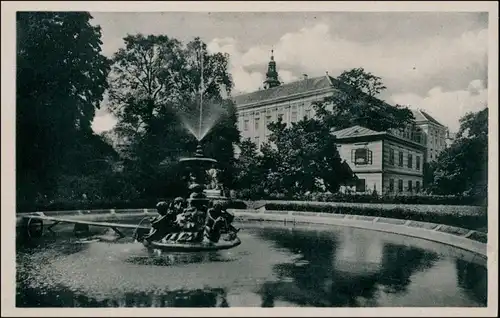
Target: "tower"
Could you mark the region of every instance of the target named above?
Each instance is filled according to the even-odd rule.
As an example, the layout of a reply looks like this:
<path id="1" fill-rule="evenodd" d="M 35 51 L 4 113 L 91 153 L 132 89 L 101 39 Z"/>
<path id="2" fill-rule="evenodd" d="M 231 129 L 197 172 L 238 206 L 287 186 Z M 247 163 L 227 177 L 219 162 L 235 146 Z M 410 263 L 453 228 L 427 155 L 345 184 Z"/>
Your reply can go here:
<path id="1" fill-rule="evenodd" d="M 268 65 L 268 69 L 266 73 L 266 79 L 264 82 L 264 88 L 266 89 L 276 87 L 280 85 L 281 84 L 278 78 L 278 73 L 276 69 L 276 63 L 274 60 L 273 50 L 271 50 L 271 59 Z"/>

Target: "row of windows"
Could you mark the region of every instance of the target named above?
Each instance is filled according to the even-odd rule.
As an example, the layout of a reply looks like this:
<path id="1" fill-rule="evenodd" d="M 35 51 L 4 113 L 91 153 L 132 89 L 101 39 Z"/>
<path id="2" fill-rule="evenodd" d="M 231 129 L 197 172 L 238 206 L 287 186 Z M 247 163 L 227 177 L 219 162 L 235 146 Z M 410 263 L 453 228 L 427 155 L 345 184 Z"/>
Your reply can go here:
<path id="1" fill-rule="evenodd" d="M 404 138 L 412 140 L 418 143 L 421 143 L 423 140 L 422 132 L 421 129 L 413 127 L 407 127 L 409 128 L 402 129 L 399 131 L 399 135 Z"/>
<path id="2" fill-rule="evenodd" d="M 394 179 L 390 179 L 389 182 L 389 192 L 394 192 L 395 181 Z M 406 190 L 410 192 L 414 191 L 413 190 L 413 184 L 412 180 L 408 180 Z M 404 180 L 400 179 L 398 181 L 398 192 L 403 192 L 403 185 L 404 187 L 403 181 Z M 415 184 L 415 192 L 420 192 L 420 181 L 416 181 Z"/>
<path id="3" fill-rule="evenodd" d="M 394 149 L 390 149 L 389 160 L 389 164 L 391 165 L 395 165 L 395 151 Z M 404 163 L 404 153 L 401 151 L 399 151 L 398 156 L 398 165 L 399 167 L 403 167 Z M 407 167 L 412 169 L 413 167 L 413 155 L 410 153 L 408 153 Z M 415 166 L 416 170 L 420 170 L 421 164 L 421 157 L 419 156 L 415 156 Z"/>
<path id="4" fill-rule="evenodd" d="M 297 122 L 297 113 L 296 111 L 292 111 L 290 115 L 290 122 L 294 123 Z M 254 119 L 254 130 L 257 131 L 259 130 L 260 117 L 258 117 Z M 249 127 L 249 119 L 245 119 L 244 122 L 243 127 L 244 131 L 248 131 Z M 311 110 L 305 110 L 304 113 L 304 117 L 307 118 L 311 118 Z M 266 121 L 266 126 L 267 128 L 267 124 L 271 123 L 273 117 L 269 115 L 265 117 Z M 280 112 L 277 116 L 278 118 L 283 120 L 284 114 Z"/>
<path id="5" fill-rule="evenodd" d="M 420 187 L 420 181 L 416 181 L 415 184 L 415 188 L 413 188 L 413 181 L 408 179 L 406 191 L 411 192 L 415 191 L 416 192 L 420 192 L 421 188 Z M 366 180 L 364 179 L 358 179 L 356 183 L 356 192 L 365 192 L 366 190 Z M 404 190 L 404 184 L 402 179 L 398 179 L 398 192 L 403 192 Z M 389 192 L 394 192 L 395 180 L 390 178 L 389 183 Z"/>

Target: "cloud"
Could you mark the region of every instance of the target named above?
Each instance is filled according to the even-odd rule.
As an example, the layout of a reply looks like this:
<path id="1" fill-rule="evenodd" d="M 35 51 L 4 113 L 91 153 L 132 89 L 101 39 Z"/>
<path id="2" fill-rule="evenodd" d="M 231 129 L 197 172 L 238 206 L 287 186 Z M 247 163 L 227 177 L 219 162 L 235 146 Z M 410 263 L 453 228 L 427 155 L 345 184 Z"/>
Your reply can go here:
<path id="1" fill-rule="evenodd" d="M 453 83 L 457 87 L 469 83 L 468 73 L 474 73 L 476 79 L 478 70 L 486 74 L 488 42 L 487 28 L 464 32 L 459 36 L 444 37 L 437 33 L 426 38 L 401 38 L 389 44 L 375 41 L 367 42 L 358 42 L 340 37 L 342 30 L 333 29 L 325 23 L 318 23 L 313 26 L 286 33 L 273 46 L 265 44 L 256 45 L 244 51 L 238 50 L 239 44 L 234 38 L 213 39 L 208 46 L 212 49 L 230 53 L 232 69 L 237 90 L 248 92 L 254 90 L 263 77 L 270 55 L 270 51 L 273 47 L 280 75 L 288 80 L 296 79 L 299 71 L 314 76 L 320 76 L 326 71 L 335 74 L 354 67 L 361 67 L 381 77 L 389 88 L 393 84 L 408 91 L 408 87 L 421 85 L 427 81 L 440 86 L 448 90 Z M 244 69 L 256 69 L 256 65 L 262 72 L 248 72 Z M 459 84 L 457 78 L 465 78 Z M 429 87 L 418 92 L 425 92 Z"/>
<path id="2" fill-rule="evenodd" d="M 99 109 L 96 113 L 91 125 L 92 130 L 97 134 L 110 130 L 116 125 L 117 121 L 116 117 L 110 113 L 109 112 L 105 106 Z"/>
<path id="3" fill-rule="evenodd" d="M 378 14 L 338 13 L 322 16 L 318 13 L 312 13 L 308 16 L 279 14 L 279 24 L 276 16 L 263 14 L 241 15 L 230 14 L 222 15 L 198 15 L 195 24 L 185 22 L 193 20 L 177 14 L 153 20 L 151 15 L 95 13 L 97 22 L 103 26 L 103 40 L 106 54 L 111 54 L 120 44 L 126 33 L 160 34 L 165 32 L 184 41 L 190 40 L 194 34 L 200 35 L 211 52 L 224 52 L 230 54 L 230 70 L 235 84 L 233 95 L 257 90 L 262 87 L 270 56 L 270 50 L 274 49 L 280 80 L 286 83 L 296 80 L 305 73 L 311 77 L 324 75 L 327 70 L 333 77 L 353 67 L 362 67 L 380 77 L 388 88 L 381 97 L 389 101 L 395 98 L 402 104 L 426 104 L 441 98 L 443 102 L 457 99 L 464 105 L 457 108 L 467 109 L 465 102 L 477 100 L 486 95 L 488 37 L 487 20 L 474 13 L 382 13 Z M 96 126 L 100 122 L 106 122 L 107 115 L 100 119 L 96 119 Z M 459 122 L 454 122 L 449 126 L 457 126 Z M 430 109 L 431 114 L 440 110 Z M 249 26 L 255 26 L 250 33 Z M 443 121 L 449 120 L 445 115 Z M 186 27 L 178 28 L 186 23 Z M 465 114 L 459 113 L 457 118 Z"/>
<path id="4" fill-rule="evenodd" d="M 487 66 L 488 36 L 487 29 L 480 29 L 444 36 L 437 32 L 427 37 L 419 37 L 416 41 L 414 37 L 400 38 L 389 43 L 377 41 L 364 42 L 351 40 L 341 37 L 341 31 L 331 27 L 325 23 L 318 23 L 312 26 L 286 33 L 274 45 L 260 44 L 245 50 L 240 49 L 241 44 L 233 38 L 213 39 L 208 46 L 211 50 L 229 53 L 231 58 L 231 70 L 235 84 L 235 93 L 255 91 L 261 86 L 270 56 L 270 50 L 273 49 L 281 80 L 285 82 L 295 81 L 302 73 L 307 73 L 310 77 L 323 75 L 326 70 L 334 76 L 344 70 L 360 67 L 382 78 L 388 89 L 383 97 L 387 96 L 390 101 L 426 110 L 453 131 L 457 131 L 459 126 L 458 119 L 470 111 L 477 111 L 483 108 L 487 100 L 487 90 L 485 86 Z"/>
<path id="5" fill-rule="evenodd" d="M 488 97 L 487 89 L 481 80 L 474 80 L 469 83 L 468 89 L 453 91 L 443 91 L 441 87 L 435 87 L 429 90 L 425 96 L 421 96 L 411 93 L 395 94 L 390 98 L 393 103 L 408 105 L 412 108 L 416 109 L 420 108 L 426 111 L 447 127 L 453 132 L 457 132 L 459 128 L 459 119 L 469 112 L 476 112 L 482 110 L 487 105 Z"/>
<path id="6" fill-rule="evenodd" d="M 235 39 L 227 37 L 229 38 L 216 38 L 207 44 L 207 50 L 212 53 L 218 52 L 227 53 L 230 55 L 230 72 L 233 78 L 235 85 L 235 92 L 248 92 L 257 90 L 261 85 L 261 84 L 264 79 L 264 75 L 259 72 L 248 72 L 244 69 L 244 65 L 242 61 L 242 55 L 237 48 Z"/>

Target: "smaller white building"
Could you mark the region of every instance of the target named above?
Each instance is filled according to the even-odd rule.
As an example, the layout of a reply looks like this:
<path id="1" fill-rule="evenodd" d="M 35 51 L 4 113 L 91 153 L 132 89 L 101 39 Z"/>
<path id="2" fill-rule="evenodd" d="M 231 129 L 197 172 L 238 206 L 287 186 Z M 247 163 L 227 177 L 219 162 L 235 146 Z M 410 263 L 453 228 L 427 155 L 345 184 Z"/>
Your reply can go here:
<path id="1" fill-rule="evenodd" d="M 337 139 L 337 146 L 341 158 L 345 160 L 358 179 L 354 190 L 359 193 L 371 193 L 375 190 L 378 194 L 417 193 L 422 190 L 423 182 L 423 166 L 425 155 L 425 146 L 415 141 L 397 136 L 389 132 L 379 132 L 360 126 L 352 126 L 332 133 Z"/>

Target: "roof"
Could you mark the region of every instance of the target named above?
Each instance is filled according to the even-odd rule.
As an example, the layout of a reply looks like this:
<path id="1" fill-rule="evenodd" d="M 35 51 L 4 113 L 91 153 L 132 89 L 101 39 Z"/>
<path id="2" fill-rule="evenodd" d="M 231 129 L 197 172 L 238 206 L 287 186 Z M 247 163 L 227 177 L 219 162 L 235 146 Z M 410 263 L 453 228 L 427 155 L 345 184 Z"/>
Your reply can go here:
<path id="1" fill-rule="evenodd" d="M 386 133 L 384 132 L 378 132 L 358 125 L 340 130 L 333 132 L 333 135 L 340 139 L 356 137 L 370 136 L 379 135 L 383 135 Z"/>
<path id="2" fill-rule="evenodd" d="M 346 139 L 363 137 L 374 136 L 380 136 L 380 138 L 389 138 L 393 140 L 404 143 L 413 147 L 425 148 L 425 146 L 413 141 L 402 138 L 385 131 L 381 132 L 370 129 L 359 125 L 354 126 L 333 132 L 331 133 L 338 139 Z"/>
<path id="3" fill-rule="evenodd" d="M 329 88 L 333 88 L 332 83 L 337 81 L 337 80 L 328 75 L 305 79 L 285 84 L 275 87 L 267 89 L 263 89 L 253 92 L 232 97 L 237 106 L 242 105 L 255 103 L 268 100 L 287 97 L 291 95 L 299 94 Z"/>
<path id="4" fill-rule="evenodd" d="M 445 126 L 442 124 L 426 112 L 422 110 L 418 110 L 413 109 L 411 110 L 415 118 L 416 123 L 421 122 L 425 122 L 429 121 L 440 126 L 444 126 L 443 127 Z"/>

